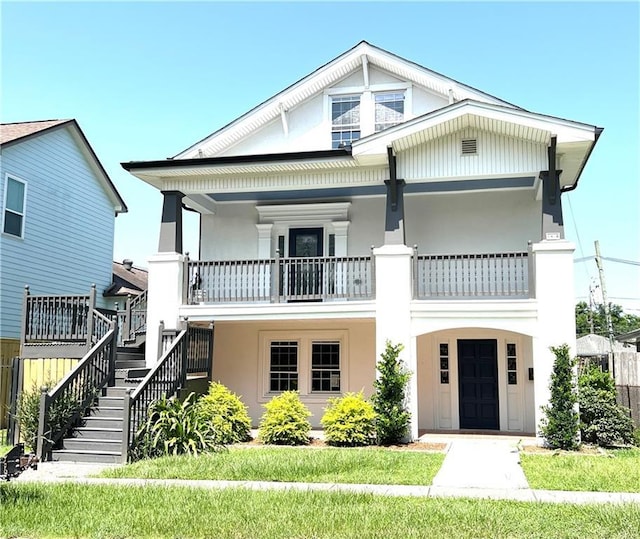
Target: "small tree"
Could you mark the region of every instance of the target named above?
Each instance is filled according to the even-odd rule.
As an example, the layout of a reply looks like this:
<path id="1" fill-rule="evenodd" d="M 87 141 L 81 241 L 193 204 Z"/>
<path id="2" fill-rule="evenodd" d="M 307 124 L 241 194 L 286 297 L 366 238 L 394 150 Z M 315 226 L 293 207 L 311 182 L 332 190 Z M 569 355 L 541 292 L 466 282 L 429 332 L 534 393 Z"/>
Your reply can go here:
<path id="1" fill-rule="evenodd" d="M 551 351 L 556 355 L 551 376 L 550 390 L 551 392 L 549 404 L 542 407 L 542 411 L 545 417 L 541 420 L 540 431 L 549 447 L 575 451 L 579 445 L 579 416 L 576 409 L 577 399 L 577 393 L 573 368 L 576 362 L 570 357 L 568 344 L 564 344 L 558 347 L 551 347 Z"/>
<path id="2" fill-rule="evenodd" d="M 410 413 L 406 410 L 406 390 L 411 374 L 407 371 L 399 357 L 400 352 L 404 349 L 401 344 L 393 345 L 387 341 L 385 350 L 376 366 L 379 375 L 374 384 L 374 392 L 372 399 L 374 410 L 377 415 L 376 424 L 376 433 L 377 443 L 381 445 L 389 445 L 401 442 L 409 432 Z"/>

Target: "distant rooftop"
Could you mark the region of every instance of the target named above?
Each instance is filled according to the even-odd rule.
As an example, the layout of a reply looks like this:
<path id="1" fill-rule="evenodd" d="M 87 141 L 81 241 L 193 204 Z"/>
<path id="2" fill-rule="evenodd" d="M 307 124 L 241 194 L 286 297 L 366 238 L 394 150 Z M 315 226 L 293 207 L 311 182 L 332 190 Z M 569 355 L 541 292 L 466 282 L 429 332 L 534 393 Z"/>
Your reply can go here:
<path id="1" fill-rule="evenodd" d="M 0 144 L 4 144 L 39 132 L 74 120 L 67 119 L 57 119 L 55 120 L 47 120 L 27 122 L 7 123 L 0 124 Z"/>
<path id="2" fill-rule="evenodd" d="M 148 273 L 145 269 L 134 267 L 131 260 L 125 259 L 122 263 L 114 261 L 112 266 L 113 278 L 111 286 L 104 291 L 103 296 L 126 296 L 130 294 L 135 297 L 147 289 L 148 277 Z"/>

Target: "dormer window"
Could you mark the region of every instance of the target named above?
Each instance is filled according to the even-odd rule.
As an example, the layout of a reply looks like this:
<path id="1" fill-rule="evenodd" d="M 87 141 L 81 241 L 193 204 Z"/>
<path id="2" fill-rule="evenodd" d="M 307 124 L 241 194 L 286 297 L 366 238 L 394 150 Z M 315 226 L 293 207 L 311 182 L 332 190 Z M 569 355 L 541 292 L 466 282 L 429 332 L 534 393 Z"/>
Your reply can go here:
<path id="1" fill-rule="evenodd" d="M 332 130 L 332 148 L 335 149 L 350 146 L 353 141 L 359 139 L 361 134 L 360 129 L 360 95 L 352 95 L 350 96 L 336 96 L 332 98 L 331 106 Z"/>
<path id="2" fill-rule="evenodd" d="M 398 124 L 404 121 L 404 92 L 394 92 L 390 93 L 381 93 L 375 94 L 375 132 L 378 132 Z"/>

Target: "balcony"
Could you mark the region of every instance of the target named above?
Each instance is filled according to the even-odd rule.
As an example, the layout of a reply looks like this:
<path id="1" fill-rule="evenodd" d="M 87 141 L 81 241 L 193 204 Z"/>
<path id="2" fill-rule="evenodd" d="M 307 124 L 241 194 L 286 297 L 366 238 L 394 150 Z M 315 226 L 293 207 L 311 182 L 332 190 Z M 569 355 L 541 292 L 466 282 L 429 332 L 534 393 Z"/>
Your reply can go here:
<path id="1" fill-rule="evenodd" d="M 229 261 L 189 261 L 188 266 L 188 299 L 191 304 L 250 302 L 274 303 L 304 301 L 365 300 L 374 298 L 374 269 L 372 256 L 365 257 L 319 257 L 309 258 L 303 257 Z"/>
<path id="2" fill-rule="evenodd" d="M 370 300 L 375 298 L 375 270 L 374 257 L 300 257 L 284 258 L 278 257 L 268 259 L 221 261 L 188 261 L 188 304 L 273 303 L 285 303 L 309 301 L 331 301 Z M 413 258 L 413 297 L 418 300 L 469 298 L 526 298 L 530 297 L 529 282 L 529 258 L 527 252 L 476 254 L 420 255 L 415 251 Z"/>
<path id="3" fill-rule="evenodd" d="M 529 275 L 529 258 L 527 252 L 508 252 L 506 253 L 439 255 L 422 255 L 414 254 L 414 297 L 421 300 L 451 298 L 530 298 Z"/>

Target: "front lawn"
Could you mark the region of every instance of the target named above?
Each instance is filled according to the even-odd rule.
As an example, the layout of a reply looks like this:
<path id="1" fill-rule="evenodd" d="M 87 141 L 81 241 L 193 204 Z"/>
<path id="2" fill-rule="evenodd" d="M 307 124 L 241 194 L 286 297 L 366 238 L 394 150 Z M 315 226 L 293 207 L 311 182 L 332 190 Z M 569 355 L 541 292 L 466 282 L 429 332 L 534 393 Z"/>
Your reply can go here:
<path id="1" fill-rule="evenodd" d="M 316 482 L 421 485 L 430 485 L 441 466 L 445 455 L 441 453 L 419 452 L 371 448 L 292 448 L 284 447 L 232 448 L 227 451 L 211 454 L 203 454 L 196 457 L 186 456 L 164 457 L 156 459 L 139 461 L 129 465 L 103 471 L 102 477 L 126 477 L 164 479 L 198 479 L 295 482 Z"/>
<path id="2" fill-rule="evenodd" d="M 534 489 L 576 491 L 629 492 L 640 492 L 640 449 L 607 451 L 605 455 L 591 455 L 564 453 L 536 454 L 520 453 L 521 463 L 530 486 Z"/>
<path id="3" fill-rule="evenodd" d="M 546 539 L 621 538 L 636 538 L 640 525 L 640 505 L 572 505 L 460 499 L 433 499 L 379 496 L 368 494 L 280 491 L 214 490 L 167 487 L 128 487 L 69 484 L 34 484 L 14 482 L 0 485 L 0 537 L 199 537 L 268 539 L 285 538 L 425 538 L 525 538 L 542 537 Z"/>

